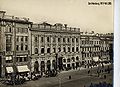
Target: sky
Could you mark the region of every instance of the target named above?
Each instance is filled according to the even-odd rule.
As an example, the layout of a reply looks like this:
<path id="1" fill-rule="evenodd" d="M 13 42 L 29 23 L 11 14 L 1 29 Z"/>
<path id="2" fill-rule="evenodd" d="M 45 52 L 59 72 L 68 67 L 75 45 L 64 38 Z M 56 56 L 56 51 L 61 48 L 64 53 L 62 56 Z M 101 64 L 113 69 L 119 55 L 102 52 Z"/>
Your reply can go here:
<path id="1" fill-rule="evenodd" d="M 113 27 L 113 15 L 114 9 L 113 11 L 114 4 L 114 0 L 0 0 L 0 10 L 6 11 L 7 16 L 8 15 L 12 15 L 20 17 L 26 17 L 31 19 L 29 20 L 35 23 L 38 23 L 47 22 L 51 24 L 59 23 L 66 24 L 71 27 L 81 28 L 81 31 L 86 32 L 94 31 L 97 33 L 110 33 L 114 32 Z M 105 1 L 110 2 L 113 4 L 111 5 L 88 5 L 88 2 L 106 2 Z"/>

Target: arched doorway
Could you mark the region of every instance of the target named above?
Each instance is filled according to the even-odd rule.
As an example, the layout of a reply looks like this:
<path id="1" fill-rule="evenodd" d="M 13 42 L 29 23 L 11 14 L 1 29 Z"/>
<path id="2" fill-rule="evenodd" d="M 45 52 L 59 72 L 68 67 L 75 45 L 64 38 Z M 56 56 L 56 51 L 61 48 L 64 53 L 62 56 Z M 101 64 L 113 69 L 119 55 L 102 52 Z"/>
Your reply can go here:
<path id="1" fill-rule="evenodd" d="M 63 58 L 64 57 L 59 57 L 58 60 L 58 68 L 59 70 L 63 70 L 63 60 L 62 62 Z"/>
<path id="2" fill-rule="evenodd" d="M 50 71 L 51 69 L 51 64 L 49 59 L 47 62 L 47 70 Z"/>
<path id="3" fill-rule="evenodd" d="M 43 61 L 41 61 L 41 72 L 45 72 L 45 62 Z"/>
<path id="4" fill-rule="evenodd" d="M 79 58 L 77 55 L 76 60 L 76 70 L 79 66 L 80 68 Z"/>
<path id="5" fill-rule="evenodd" d="M 34 66 L 34 72 L 37 73 L 39 72 L 39 65 L 38 61 L 35 61 Z"/>
<path id="6" fill-rule="evenodd" d="M 55 60 L 53 60 L 52 63 L 53 69 L 56 70 L 56 66 L 57 68 Z"/>

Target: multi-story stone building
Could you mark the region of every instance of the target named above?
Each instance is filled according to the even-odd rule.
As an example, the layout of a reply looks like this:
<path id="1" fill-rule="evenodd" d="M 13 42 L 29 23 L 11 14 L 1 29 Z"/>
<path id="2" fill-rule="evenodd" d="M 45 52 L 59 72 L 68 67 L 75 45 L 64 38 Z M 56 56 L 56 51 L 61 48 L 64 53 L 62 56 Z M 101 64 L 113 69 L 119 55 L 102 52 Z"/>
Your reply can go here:
<path id="1" fill-rule="evenodd" d="M 90 32 L 92 33 L 84 32 L 86 33 L 81 32 L 81 49 L 82 57 L 84 61 L 82 61 L 83 65 L 88 66 L 88 67 L 94 62 L 99 62 L 97 63 L 102 62 L 110 62 L 112 57 L 113 57 L 112 55 L 112 51 L 109 50 L 113 49 L 112 47 L 113 35 L 112 33 L 106 34 L 102 34 L 94 33 L 94 31 Z"/>
<path id="2" fill-rule="evenodd" d="M 29 20 L 30 19 L 17 17 L 6 15 L 4 11 L 0 11 L 0 75 L 3 76 L 6 74 L 10 74 L 14 72 L 17 73 L 25 72 L 29 71 L 33 72 L 38 73 L 42 72 L 43 73 L 47 71 L 56 70 L 63 70 L 76 69 L 82 65 L 89 66 L 95 62 L 105 62 L 112 61 L 113 53 L 113 34 L 108 33 L 108 34 L 97 34 L 92 31 L 91 33 L 87 33 L 87 32 L 84 33 L 80 31 L 80 28 L 76 28 L 68 27 L 67 24 L 62 25 L 64 24 L 57 23 L 53 25 L 49 24 L 45 22 L 40 24 L 35 24 L 29 21 Z"/>
<path id="3" fill-rule="evenodd" d="M 59 23 L 57 23 L 54 25 L 52 25 L 47 23 L 43 23 L 41 24 L 33 24 L 31 30 L 30 29 L 31 33 L 31 54 L 32 60 L 31 58 L 32 63 L 31 70 L 36 72 L 41 71 L 43 72 L 47 70 L 52 70 L 56 68 L 56 63 L 57 65 L 59 70 L 71 69 L 71 68 L 75 69 L 75 68 L 79 67 L 80 61 L 82 60 L 81 56 L 80 47 L 80 30 L 79 28 L 75 28 L 67 27 L 67 24 L 63 25 Z"/>
<path id="4" fill-rule="evenodd" d="M 4 11 L 0 11 L 0 53 L 1 51 L 0 60 L 0 65 L 1 69 L 0 71 L 2 76 L 5 76 L 3 75 L 11 73 L 16 72 L 14 73 L 19 72 L 29 71 L 28 66 L 27 66 L 30 61 L 29 60 L 29 49 L 30 51 L 29 44 L 29 27 L 31 26 L 31 22 L 28 22 L 30 21 L 26 18 L 23 18 L 17 17 L 6 15 Z"/>

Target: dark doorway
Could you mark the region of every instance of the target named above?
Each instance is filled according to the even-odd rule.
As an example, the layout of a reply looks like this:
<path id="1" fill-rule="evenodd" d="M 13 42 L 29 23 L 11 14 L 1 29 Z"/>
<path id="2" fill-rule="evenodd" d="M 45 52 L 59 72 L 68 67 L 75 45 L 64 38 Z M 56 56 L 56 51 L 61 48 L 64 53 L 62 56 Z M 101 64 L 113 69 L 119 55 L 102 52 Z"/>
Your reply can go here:
<path id="1" fill-rule="evenodd" d="M 56 63 L 54 59 L 52 62 L 53 69 L 56 70 Z"/>
<path id="2" fill-rule="evenodd" d="M 77 63 L 76 61 L 76 69 L 80 66 L 78 61 Z"/>
<path id="3" fill-rule="evenodd" d="M 58 66 L 59 70 L 63 70 L 63 64 L 62 59 L 64 58 L 61 57 L 59 58 L 58 59 Z"/>
<path id="4" fill-rule="evenodd" d="M 45 62 L 43 61 L 41 61 L 41 71 L 44 72 L 45 72 Z"/>
<path id="5" fill-rule="evenodd" d="M 72 68 L 75 69 L 75 63 L 72 63 Z"/>
<path id="6" fill-rule="evenodd" d="M 39 72 L 39 65 L 38 61 L 35 61 L 34 66 L 34 72 L 37 73 Z"/>
<path id="7" fill-rule="evenodd" d="M 47 70 L 50 71 L 51 69 L 51 64 L 49 59 L 47 62 Z"/>
<path id="8" fill-rule="evenodd" d="M 67 64 L 67 70 L 70 70 L 71 68 L 70 64 Z"/>

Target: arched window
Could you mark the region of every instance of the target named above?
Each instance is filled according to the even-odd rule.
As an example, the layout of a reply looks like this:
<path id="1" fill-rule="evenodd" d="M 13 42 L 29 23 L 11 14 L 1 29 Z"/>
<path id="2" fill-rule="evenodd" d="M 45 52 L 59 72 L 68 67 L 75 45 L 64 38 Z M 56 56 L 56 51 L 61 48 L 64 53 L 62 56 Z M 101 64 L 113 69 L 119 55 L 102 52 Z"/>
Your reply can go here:
<path id="1" fill-rule="evenodd" d="M 50 42 L 50 38 L 48 36 L 47 38 L 47 42 Z"/>
<path id="2" fill-rule="evenodd" d="M 47 48 L 47 53 L 50 53 L 50 48 Z"/>
<path id="3" fill-rule="evenodd" d="M 8 29 L 8 32 L 12 32 L 12 30 L 10 26 Z"/>
<path id="4" fill-rule="evenodd" d="M 70 47 L 68 47 L 68 52 L 70 52 Z"/>
<path id="5" fill-rule="evenodd" d="M 74 52 L 74 47 L 72 47 L 72 52 Z"/>
<path id="6" fill-rule="evenodd" d="M 75 58 L 73 56 L 72 59 L 73 63 L 75 60 Z"/>
<path id="7" fill-rule="evenodd" d="M 70 58 L 69 59 L 68 57 L 67 62 L 70 62 Z"/>
<path id="8" fill-rule="evenodd" d="M 66 59 L 63 59 L 64 64 L 66 61 Z"/>
<path id="9" fill-rule="evenodd" d="M 64 46 L 63 48 L 63 52 L 66 52 L 66 48 Z"/>
<path id="10" fill-rule="evenodd" d="M 80 51 L 79 50 L 77 46 L 76 48 L 76 52 Z"/>
<path id="11" fill-rule="evenodd" d="M 79 60 L 79 57 L 77 55 L 76 60 Z"/>
<path id="12" fill-rule="evenodd" d="M 38 54 L 38 50 L 39 49 L 35 48 L 35 54 Z"/>
<path id="13" fill-rule="evenodd" d="M 59 46 L 58 51 L 59 52 L 61 52 L 61 48 Z"/>

